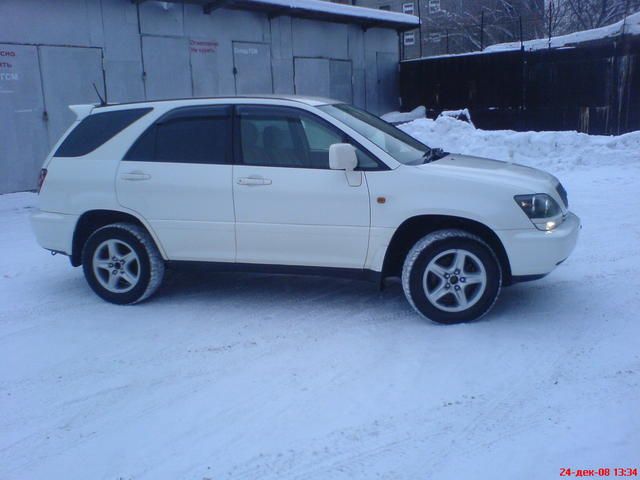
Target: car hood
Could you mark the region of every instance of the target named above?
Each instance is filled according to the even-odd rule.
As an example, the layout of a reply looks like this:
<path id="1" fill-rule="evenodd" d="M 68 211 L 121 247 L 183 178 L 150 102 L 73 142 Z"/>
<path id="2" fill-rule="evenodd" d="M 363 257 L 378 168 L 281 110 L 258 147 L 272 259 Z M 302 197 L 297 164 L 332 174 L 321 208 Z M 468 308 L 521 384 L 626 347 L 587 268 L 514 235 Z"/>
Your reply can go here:
<path id="1" fill-rule="evenodd" d="M 521 193 L 550 193 L 555 192 L 555 187 L 559 183 L 556 177 L 544 171 L 522 165 L 496 160 L 458 154 L 450 154 L 440 159 L 417 167 L 428 171 L 440 173 L 450 176 L 455 176 L 466 179 L 480 181 L 487 183 L 513 187 L 514 191 Z"/>

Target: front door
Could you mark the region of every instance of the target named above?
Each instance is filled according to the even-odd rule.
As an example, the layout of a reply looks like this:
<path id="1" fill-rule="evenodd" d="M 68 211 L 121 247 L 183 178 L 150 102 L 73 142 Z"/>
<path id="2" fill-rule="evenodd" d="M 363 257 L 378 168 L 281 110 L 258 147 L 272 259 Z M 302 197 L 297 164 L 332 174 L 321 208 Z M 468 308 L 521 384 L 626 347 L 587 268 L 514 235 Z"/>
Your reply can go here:
<path id="1" fill-rule="evenodd" d="M 329 145 L 343 142 L 342 134 L 316 116 L 294 108 L 263 106 L 238 106 L 237 110 L 238 154 L 234 168 L 233 179 L 236 225 L 237 259 L 238 263 L 248 263 L 358 268 L 363 268 L 367 252 L 370 221 L 369 198 L 366 180 L 362 174 L 359 185 L 350 187 L 344 171 L 329 169 Z"/>
<path id="2" fill-rule="evenodd" d="M 120 163 L 116 181 L 118 200 L 123 206 L 137 212 L 147 220 L 157 235 L 170 260 L 226 261 L 233 262 L 235 258 L 235 241 L 232 191 L 231 138 L 231 107 L 226 106 L 181 107 L 165 115 L 142 134 Z"/>

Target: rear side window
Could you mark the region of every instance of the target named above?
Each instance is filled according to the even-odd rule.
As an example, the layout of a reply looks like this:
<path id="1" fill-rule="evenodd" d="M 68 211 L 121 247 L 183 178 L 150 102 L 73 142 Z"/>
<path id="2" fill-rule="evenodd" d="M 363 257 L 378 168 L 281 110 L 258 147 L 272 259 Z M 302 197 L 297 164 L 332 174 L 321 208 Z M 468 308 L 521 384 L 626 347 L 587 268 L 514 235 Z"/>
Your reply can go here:
<path id="1" fill-rule="evenodd" d="M 83 119 L 70 133 L 59 147 L 55 154 L 56 157 L 77 157 L 85 155 L 95 150 L 137 120 L 152 110 L 152 108 L 138 108 L 132 109 L 104 112 L 92 114 Z"/>
<path id="2" fill-rule="evenodd" d="M 125 155 L 124 160 L 134 161 L 205 164 L 231 164 L 231 107 L 225 106 L 215 107 L 188 107 L 175 110 L 166 115 L 144 132 Z"/>

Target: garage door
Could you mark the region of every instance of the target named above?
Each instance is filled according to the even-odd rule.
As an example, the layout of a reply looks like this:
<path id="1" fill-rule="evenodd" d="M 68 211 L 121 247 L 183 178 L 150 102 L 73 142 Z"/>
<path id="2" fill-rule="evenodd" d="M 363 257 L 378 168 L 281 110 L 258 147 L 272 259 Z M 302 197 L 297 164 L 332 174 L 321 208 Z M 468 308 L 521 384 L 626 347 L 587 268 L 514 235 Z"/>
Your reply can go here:
<path id="1" fill-rule="evenodd" d="M 145 75 L 145 86 L 146 98 L 150 100 L 174 98 L 184 98 L 192 96 L 191 72 L 189 54 L 189 39 L 184 38 L 149 36 L 143 36 L 142 41 L 143 62 Z"/>
<path id="2" fill-rule="evenodd" d="M 348 103 L 352 103 L 352 66 L 350 61 L 324 58 L 318 58 L 296 57 L 294 60 L 294 79 L 295 93 L 301 95 L 309 95 L 337 99 Z"/>
<path id="3" fill-rule="evenodd" d="M 273 93 L 273 87 L 271 65 L 271 52 L 269 44 L 246 42 L 233 42 L 234 72 L 236 94 L 266 94 Z"/>
<path id="4" fill-rule="evenodd" d="M 16 191 L 33 189 L 36 185 L 37 173 L 41 167 L 47 152 L 48 137 L 44 117 L 44 104 L 41 86 L 37 47 L 24 45 L 8 45 L 0 44 L 0 194 Z"/>
<path id="5" fill-rule="evenodd" d="M 104 81 L 102 65 L 102 51 L 97 48 L 39 46 L 41 72 L 45 106 L 48 122 L 49 145 L 53 146 L 75 119 L 75 115 L 68 109 L 68 105 L 99 102 L 93 85 L 95 85 L 104 97 Z"/>

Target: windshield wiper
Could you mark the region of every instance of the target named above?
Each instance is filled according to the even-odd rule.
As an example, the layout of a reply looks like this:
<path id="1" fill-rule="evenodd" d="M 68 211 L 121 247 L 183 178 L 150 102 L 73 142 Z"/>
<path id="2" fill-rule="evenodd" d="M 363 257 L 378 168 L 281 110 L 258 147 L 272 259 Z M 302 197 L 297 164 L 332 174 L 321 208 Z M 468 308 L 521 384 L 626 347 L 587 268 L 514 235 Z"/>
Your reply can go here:
<path id="1" fill-rule="evenodd" d="M 424 164 L 432 162 L 441 159 L 449 154 L 440 148 L 430 148 L 422 155 L 422 160 Z"/>

